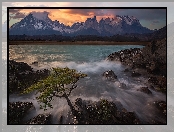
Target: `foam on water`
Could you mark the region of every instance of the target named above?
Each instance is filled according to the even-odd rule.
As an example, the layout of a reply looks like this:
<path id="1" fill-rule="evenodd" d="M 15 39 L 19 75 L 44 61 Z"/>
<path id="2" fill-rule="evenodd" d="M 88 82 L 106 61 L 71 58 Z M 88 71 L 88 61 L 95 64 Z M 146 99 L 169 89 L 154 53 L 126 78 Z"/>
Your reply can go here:
<path id="1" fill-rule="evenodd" d="M 52 67 L 68 67 L 72 69 L 75 69 L 80 72 L 85 73 L 89 76 L 79 80 L 77 84 L 79 86 L 73 90 L 70 96 L 70 100 L 74 103 L 76 98 L 81 98 L 84 100 L 98 101 L 102 98 L 107 99 L 110 101 L 117 102 L 119 101 L 123 106 L 125 108 L 129 111 L 134 111 L 138 116 L 141 120 L 147 121 L 151 117 L 156 117 L 155 108 L 149 105 L 148 104 L 154 101 L 161 100 L 166 100 L 165 95 L 151 90 L 152 96 L 136 90 L 142 87 L 145 87 L 147 82 L 147 78 L 141 77 L 137 78 L 133 78 L 127 73 L 123 72 L 126 67 L 117 62 L 110 62 L 105 59 L 110 53 L 115 52 L 113 46 L 104 48 L 98 50 L 95 46 L 94 50 L 90 45 L 89 50 L 96 51 L 91 53 L 87 49 L 87 47 L 80 48 L 76 54 L 72 49 L 72 55 L 66 48 L 60 47 L 59 55 L 58 52 L 55 48 L 52 48 L 53 52 L 51 54 L 51 50 L 50 46 L 47 50 L 43 47 L 37 47 L 45 50 L 39 51 L 35 46 L 35 50 L 32 48 L 28 49 L 31 53 L 26 52 L 26 46 L 19 54 L 14 50 L 17 57 L 22 52 L 23 56 L 23 61 L 31 65 L 34 70 L 46 69 L 50 69 Z M 63 118 L 63 123 L 67 124 L 72 121 L 71 116 L 69 112 L 70 109 L 65 99 L 63 98 L 55 98 L 52 102 L 54 109 L 50 109 L 46 112 L 52 113 L 53 117 L 53 121 L 55 124 L 60 122 L 59 121 L 62 114 Z M 33 115 L 45 113 L 40 108 L 38 102 L 34 100 L 36 96 L 33 92 L 33 94 L 20 96 L 16 95 L 10 95 L 10 102 L 23 101 L 32 101 L 36 108 L 36 113 Z M 103 72 L 108 70 L 113 70 L 117 76 L 118 80 L 114 82 L 107 80 L 102 76 Z M 101 55 L 97 59 L 94 52 L 101 52 L 107 55 Z M 81 55 L 82 58 L 87 58 L 83 60 L 83 61 L 75 55 Z M 32 65 L 33 59 L 39 63 L 35 65 Z M 94 53 L 94 57 L 89 60 L 92 53 Z M 83 56 L 83 52 L 79 51 L 86 51 Z M 18 57 L 17 61 L 22 61 L 20 60 Z M 74 57 L 77 59 L 73 61 Z M 105 53 L 105 49 L 106 48 L 107 52 Z M 67 51 L 69 55 L 67 57 Z M 12 57 L 13 59 L 16 57 Z"/>

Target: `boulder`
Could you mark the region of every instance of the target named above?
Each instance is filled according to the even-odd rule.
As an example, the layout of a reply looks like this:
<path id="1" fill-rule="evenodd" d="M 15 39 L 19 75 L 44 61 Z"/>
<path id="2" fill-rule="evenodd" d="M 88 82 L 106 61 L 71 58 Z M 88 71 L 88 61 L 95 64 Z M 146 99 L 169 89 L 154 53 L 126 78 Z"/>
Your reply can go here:
<path id="1" fill-rule="evenodd" d="M 158 115 L 156 118 L 158 119 L 151 119 L 149 123 L 150 124 L 163 124 L 163 125 L 167 123 L 167 106 L 166 101 L 159 100 L 157 101 L 151 102 L 148 104 L 156 108 L 156 112 Z"/>
<path id="2" fill-rule="evenodd" d="M 164 116 L 166 117 L 167 113 L 167 105 L 165 101 L 155 101 L 154 100 L 153 105 L 157 106 L 155 107 L 158 108 L 159 112 Z"/>
<path id="3" fill-rule="evenodd" d="M 134 69 L 136 68 L 140 68 L 145 70 L 150 74 L 162 76 L 167 76 L 166 68 L 167 70 L 166 49 L 166 38 L 161 40 L 156 41 L 152 41 L 152 42 L 141 49 L 137 48 L 131 49 L 122 50 L 111 54 L 108 56 L 108 60 L 113 61 L 120 61 L 123 65 L 130 66 L 130 68 Z"/>
<path id="4" fill-rule="evenodd" d="M 29 120 L 26 124 L 36 124 L 40 125 L 47 124 L 51 124 L 51 116 L 52 118 L 51 114 L 39 114 L 39 115 Z"/>
<path id="5" fill-rule="evenodd" d="M 77 106 L 77 111 L 78 115 L 76 116 L 78 121 L 78 124 L 140 124 L 140 121 L 134 112 L 129 112 L 125 109 L 123 108 L 120 110 L 118 109 L 116 104 L 107 100 L 103 99 L 99 101 L 96 102 L 84 101 L 82 99 L 78 98 L 75 103 Z"/>
<path id="6" fill-rule="evenodd" d="M 8 119 L 9 124 L 23 124 L 26 122 L 23 122 L 23 119 L 30 111 L 35 109 L 35 108 L 32 102 L 9 102 L 9 108 L 8 106 L 9 112 L 9 119 L 8 117 L 9 121 Z"/>
<path id="7" fill-rule="evenodd" d="M 151 76 L 148 80 L 149 83 L 152 84 L 152 88 L 153 87 L 155 91 L 157 91 L 161 92 L 166 93 L 167 84 L 167 80 L 166 77 L 162 76 Z"/>
<path id="8" fill-rule="evenodd" d="M 102 75 L 108 80 L 116 80 L 117 78 L 117 77 L 113 71 L 111 70 L 107 70 L 109 71 L 105 71 Z"/>
<path id="9" fill-rule="evenodd" d="M 122 72 L 129 72 L 131 70 L 127 68 Z"/>
<path id="10" fill-rule="evenodd" d="M 33 71 L 31 67 L 27 64 L 22 62 L 16 62 L 12 60 L 9 60 L 9 90 L 10 93 L 19 92 L 23 91 L 26 88 L 37 82 L 39 80 L 46 78 L 49 74 L 49 70 L 46 69 L 42 70 Z"/>
<path id="11" fill-rule="evenodd" d="M 137 72 L 133 71 L 131 74 L 132 77 L 137 77 L 141 76 L 141 74 Z"/>

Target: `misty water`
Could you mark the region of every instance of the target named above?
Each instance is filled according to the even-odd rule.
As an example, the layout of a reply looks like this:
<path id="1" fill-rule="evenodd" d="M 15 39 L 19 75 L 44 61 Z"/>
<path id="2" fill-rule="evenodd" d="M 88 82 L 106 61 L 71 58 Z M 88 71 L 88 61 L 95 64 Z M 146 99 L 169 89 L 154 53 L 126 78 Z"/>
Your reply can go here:
<path id="1" fill-rule="evenodd" d="M 52 67 L 67 67 L 71 68 L 88 75 L 87 77 L 79 80 L 77 84 L 78 88 L 74 89 L 70 96 L 71 103 L 74 103 L 76 98 L 82 98 L 83 100 L 98 101 L 101 99 L 106 99 L 112 101 L 116 103 L 120 102 L 128 111 L 135 112 L 140 119 L 140 120 L 147 121 L 151 118 L 161 121 L 164 121 L 157 114 L 155 107 L 149 104 L 155 101 L 162 100 L 166 101 L 166 97 L 164 94 L 151 90 L 152 94 L 149 95 L 144 93 L 136 90 L 147 85 L 147 78 L 141 77 L 136 78 L 132 78 L 129 73 L 125 73 L 124 71 L 126 67 L 119 62 L 112 62 L 107 60 L 107 56 L 112 53 L 118 51 L 125 49 L 136 48 L 141 48 L 144 46 L 130 45 L 121 45 L 123 46 L 107 45 L 98 46 L 90 45 L 9 45 L 9 59 L 14 60 L 18 62 L 24 62 L 28 64 L 35 70 L 45 69 L 49 69 Z M 59 120 L 62 115 L 64 116 L 63 123 L 65 124 L 72 123 L 71 117 L 69 113 L 70 109 L 65 99 L 63 98 L 55 98 L 52 102 L 54 108 L 46 111 L 41 110 L 37 101 L 36 98 L 35 100 L 36 95 L 32 93 L 27 95 L 20 95 L 12 94 L 8 97 L 10 102 L 24 101 L 32 101 L 37 111 L 31 111 L 26 120 L 31 118 L 39 114 L 47 113 L 51 113 L 53 116 L 53 123 L 59 124 Z M 118 77 L 118 81 L 113 82 L 109 81 L 102 77 L 102 73 L 108 70 L 113 70 Z M 36 64 L 31 64 L 34 62 L 39 62 Z"/>

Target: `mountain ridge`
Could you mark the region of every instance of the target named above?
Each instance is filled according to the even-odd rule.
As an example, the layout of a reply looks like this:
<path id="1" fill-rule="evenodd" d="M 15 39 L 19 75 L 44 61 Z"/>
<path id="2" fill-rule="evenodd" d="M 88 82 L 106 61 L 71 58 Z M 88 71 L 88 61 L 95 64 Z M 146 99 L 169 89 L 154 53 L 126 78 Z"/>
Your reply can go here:
<path id="1" fill-rule="evenodd" d="M 92 35 L 107 36 L 119 34 L 132 33 L 137 33 L 141 34 L 146 33 L 152 33 L 153 31 L 141 25 L 138 19 L 132 16 L 121 16 L 117 15 L 113 18 L 108 18 L 110 17 L 103 19 L 103 18 L 98 22 L 95 15 L 93 18 L 87 18 L 85 22 L 76 22 L 70 26 L 66 26 L 65 24 L 61 23 L 57 20 L 53 21 L 48 17 L 48 13 L 42 16 L 37 15 L 39 14 L 33 14 L 31 13 L 28 15 L 19 22 L 12 25 L 9 30 L 10 35 L 24 35 L 22 34 L 31 35 L 50 35 L 52 34 L 70 36 L 74 36 L 82 34 L 83 35 Z"/>

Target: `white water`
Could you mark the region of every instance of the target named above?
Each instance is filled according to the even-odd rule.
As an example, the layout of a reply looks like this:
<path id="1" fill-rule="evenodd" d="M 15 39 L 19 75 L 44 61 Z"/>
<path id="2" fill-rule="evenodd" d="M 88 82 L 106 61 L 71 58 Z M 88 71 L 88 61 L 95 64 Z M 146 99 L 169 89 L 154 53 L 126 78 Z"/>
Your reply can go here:
<path id="1" fill-rule="evenodd" d="M 61 50 L 59 52 L 54 48 L 49 47 L 49 48 L 41 47 L 35 48 L 30 47 L 29 50 L 25 47 L 20 47 L 21 49 L 15 50 L 12 48 L 14 56 L 9 56 L 13 59 L 17 61 L 23 61 L 29 64 L 33 61 L 31 58 L 35 58 L 34 60 L 38 62 L 38 65 L 31 65 L 34 70 L 43 69 L 47 68 L 48 69 L 52 67 L 66 67 L 72 68 L 87 74 L 89 76 L 85 78 L 80 80 L 79 80 L 77 88 L 72 92 L 70 96 L 70 100 L 74 103 L 76 98 L 81 98 L 84 100 L 98 101 L 102 98 L 107 99 L 116 103 L 119 101 L 123 106 L 125 108 L 129 111 L 133 111 L 137 114 L 139 118 L 147 122 L 150 117 L 154 118 L 157 120 L 164 120 L 159 118 L 158 117 L 155 108 L 148 104 L 154 101 L 162 100 L 166 101 L 166 95 L 151 90 L 152 94 L 151 96 L 136 90 L 142 87 L 146 86 L 147 79 L 142 77 L 138 78 L 132 78 L 129 73 L 122 72 L 126 68 L 118 62 L 110 62 L 106 60 L 107 55 L 111 53 L 119 50 L 123 48 L 118 49 L 118 46 L 115 50 L 113 46 L 100 48 L 100 50 L 96 50 L 100 47 L 79 47 L 81 48 L 76 47 L 72 52 L 66 50 L 69 50 L 69 48 L 65 46 L 67 48 L 60 47 Z M 39 105 L 35 99 L 36 95 L 34 93 L 29 95 L 25 95 L 21 96 L 15 95 L 10 95 L 10 102 L 23 101 L 29 101 L 33 102 L 33 103 L 36 108 L 36 113 L 31 113 L 29 118 L 36 116 L 37 114 L 41 114 L 45 112 L 53 114 L 53 123 L 59 124 L 59 120 L 62 115 L 65 117 L 63 121 L 64 124 L 67 124 L 72 121 L 69 116 L 69 107 L 65 99 L 61 98 L 55 98 L 52 102 L 54 109 L 49 109 L 46 111 L 40 110 Z M 102 73 L 108 70 L 113 70 L 118 77 L 118 81 L 114 82 L 109 81 L 103 78 Z M 57 61 L 56 59 L 57 56 L 62 56 L 60 57 L 65 59 Z M 104 54 L 100 54 L 98 58 L 95 57 L 101 52 Z M 121 83 L 123 83 L 127 86 L 122 86 Z M 55 59 L 51 60 L 50 56 Z M 20 54 L 22 55 L 22 59 L 20 58 Z M 85 50 L 85 53 L 81 52 Z M 82 61 L 81 57 L 84 58 Z M 50 52 L 53 50 L 55 52 Z M 21 51 L 17 53 L 16 51 Z M 74 51 L 76 48 L 76 52 Z M 34 51 L 38 51 L 34 53 Z"/>

